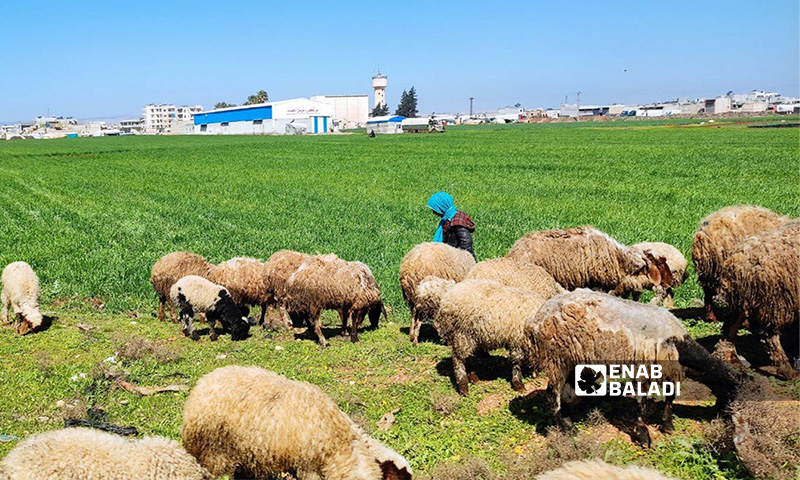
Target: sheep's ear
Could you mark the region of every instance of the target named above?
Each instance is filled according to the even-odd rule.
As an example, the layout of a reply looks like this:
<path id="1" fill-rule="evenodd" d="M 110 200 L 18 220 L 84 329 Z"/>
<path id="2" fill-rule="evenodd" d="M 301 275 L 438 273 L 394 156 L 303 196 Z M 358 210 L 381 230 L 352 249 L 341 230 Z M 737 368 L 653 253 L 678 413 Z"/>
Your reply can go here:
<path id="1" fill-rule="evenodd" d="M 220 298 L 224 298 L 228 296 L 229 296 L 229 294 L 227 290 L 223 289 L 222 288 L 219 292 L 219 294 Z"/>
<path id="2" fill-rule="evenodd" d="M 665 258 L 661 256 L 657 257 L 653 255 L 649 250 L 644 253 L 648 261 L 648 276 L 654 285 L 659 285 L 665 288 L 671 287 L 674 279 Z"/>
<path id="3" fill-rule="evenodd" d="M 412 476 L 410 472 L 404 467 L 400 469 L 393 461 L 385 461 L 380 464 L 382 475 L 382 480 L 411 480 Z"/>

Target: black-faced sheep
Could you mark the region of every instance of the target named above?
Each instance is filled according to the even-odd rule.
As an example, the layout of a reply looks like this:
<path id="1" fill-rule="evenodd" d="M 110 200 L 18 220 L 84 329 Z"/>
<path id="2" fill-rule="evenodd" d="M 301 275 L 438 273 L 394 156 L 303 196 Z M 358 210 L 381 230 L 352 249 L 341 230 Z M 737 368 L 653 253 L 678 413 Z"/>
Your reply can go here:
<path id="1" fill-rule="evenodd" d="M 763 207 L 742 205 L 726 207 L 703 218 L 692 240 L 692 255 L 699 282 L 703 289 L 706 314 L 707 320 L 716 321 L 717 316 L 714 310 L 714 299 L 718 294 L 724 263 L 730 253 L 745 237 L 768 231 L 774 231 L 787 222 L 788 218 L 779 215 Z"/>
<path id="2" fill-rule="evenodd" d="M 208 278 L 212 282 L 224 286 L 235 303 L 244 308 L 251 306 L 261 306 L 259 325 L 263 325 L 268 305 L 272 299 L 266 275 L 264 262 L 254 258 L 237 257 L 221 263 L 212 268 Z"/>
<path id="3" fill-rule="evenodd" d="M 0 320 L 5 324 L 12 323 L 9 319 L 9 310 L 13 310 L 16 333 L 23 335 L 35 331 L 42 326 L 43 318 L 39 308 L 40 286 L 38 277 L 31 267 L 26 262 L 13 262 L 4 269 L 2 275 L 2 291 L 0 295 L 2 299 L 2 307 L 0 311 Z"/>
<path id="4" fill-rule="evenodd" d="M 632 245 L 631 248 L 652 252 L 653 256 L 664 258 L 672 276 L 672 283 L 667 287 L 662 289 L 660 285 L 652 285 L 655 295 L 651 303 L 658 305 L 663 304 L 664 307 L 671 308 L 674 306 L 674 290 L 683 285 L 688 276 L 687 267 L 688 263 L 686 259 L 680 251 L 670 244 L 659 242 L 643 242 Z M 637 292 L 632 295 L 633 300 L 638 301 L 640 292 Z"/>
<path id="5" fill-rule="evenodd" d="M 353 342 L 358 342 L 357 329 L 368 314 L 372 328 L 377 328 L 381 313 L 385 312 L 377 282 L 369 268 L 364 263 L 344 261 L 333 254 L 312 256 L 301 264 L 289 280 L 286 294 L 288 309 L 293 312 L 303 312 L 308 318 L 309 327 L 316 335 L 321 346 L 328 346 L 321 329 L 320 315 L 323 310 L 338 310 L 342 324 L 342 333 L 347 332 L 347 324 L 350 320 L 350 337 Z"/>
<path id="6" fill-rule="evenodd" d="M 181 278 L 173 285 L 170 292 L 171 302 L 179 306 L 184 335 L 198 341 L 199 337 L 194 328 L 193 320 L 196 313 L 204 313 L 209 327 L 209 334 L 212 341 L 217 339 L 217 334 L 214 326 L 217 321 L 221 323 L 225 332 L 230 332 L 232 341 L 245 340 L 248 336 L 249 326 L 247 318 L 242 315 L 241 307 L 235 303 L 226 289 L 200 276 L 192 275 Z"/>
<path id="7" fill-rule="evenodd" d="M 173 284 L 183 277 L 190 275 L 197 275 L 205 278 L 209 277 L 213 265 L 207 262 L 202 256 L 182 251 L 176 251 L 161 257 L 152 268 L 150 280 L 154 290 L 159 297 L 158 317 L 161 322 L 165 320 L 164 312 L 165 306 L 169 307 L 169 314 L 173 323 L 177 322 L 174 309 L 178 305 L 166 305 L 170 298 L 170 290 Z"/>
<path id="8" fill-rule="evenodd" d="M 34 435 L 20 442 L 0 463 L 0 468 L 12 480 L 133 480 L 150 479 L 173 480 L 214 480 L 211 474 L 207 471 L 175 441 L 160 437 L 148 437 L 141 439 L 129 439 L 96 430 L 84 428 L 68 428 Z"/>
<path id="9" fill-rule="evenodd" d="M 440 305 L 435 317 L 436 325 L 444 343 L 451 346 L 455 378 L 459 393 L 465 396 L 468 392 L 468 381 L 467 362 L 473 354 L 483 352 L 487 353 L 503 347 L 509 351 L 509 359 L 512 366 L 512 387 L 518 391 L 523 390 L 522 373 L 523 364 L 533 359 L 531 339 L 525 333 L 526 319 L 533 316 L 546 299 L 542 296 L 524 289 L 505 286 L 497 282 L 488 280 L 465 280 L 449 288 L 441 298 Z"/>
<path id="10" fill-rule="evenodd" d="M 560 285 L 569 290 L 580 288 L 589 288 L 611 293 L 618 296 L 631 295 L 656 284 L 666 289 L 672 282 L 671 273 L 664 257 L 656 257 L 650 252 L 627 247 L 594 227 L 585 226 L 568 229 L 530 232 L 518 240 L 507 254 L 507 258 L 540 266 L 550 273 Z"/>
<path id="11" fill-rule="evenodd" d="M 464 280 L 474 279 L 493 280 L 507 286 L 521 288 L 540 295 L 546 299 L 566 291 L 545 269 L 537 265 L 517 261 L 507 258 L 499 258 L 479 262 L 468 273 Z"/>
<path id="12" fill-rule="evenodd" d="M 186 400 L 183 414 L 182 439 L 187 451 L 214 475 L 238 475 L 244 478 L 264 479 L 290 472 L 300 479 L 355 480 L 411 480 L 412 472 L 408 462 L 401 456 L 365 433 L 318 388 L 308 383 L 290 380 L 273 372 L 256 367 L 229 366 L 217 369 L 201 378 Z"/>
<path id="13" fill-rule="evenodd" d="M 270 297 L 268 302 L 270 306 L 278 306 L 281 311 L 283 322 L 283 326 L 288 327 L 292 325 L 286 307 L 286 298 L 287 286 L 290 278 L 303 262 L 310 258 L 310 255 L 304 253 L 288 250 L 282 250 L 273 254 L 265 263 L 265 269 L 266 283 Z M 305 319 L 298 318 L 298 324 L 295 326 L 301 326 Z M 292 316 L 297 316 L 301 314 L 296 313 Z"/>
<path id="14" fill-rule="evenodd" d="M 779 375 L 791 379 L 797 376 L 781 344 L 781 333 L 797 328 L 800 321 L 800 221 L 795 220 L 776 230 L 748 237 L 731 250 L 723 266 L 719 289 L 734 313 L 732 320 L 726 320 L 723 326 L 723 335 L 732 341 L 745 318 L 749 323 L 749 329 L 757 334 L 765 344 L 773 364 L 777 367 Z M 790 341 L 796 346 L 798 341 L 796 331 Z"/>
<path id="15" fill-rule="evenodd" d="M 415 297 L 417 285 L 427 276 L 433 276 L 457 282 L 463 280 L 472 267 L 475 266 L 475 259 L 469 252 L 456 248 L 444 243 L 434 242 L 429 242 L 415 246 L 404 257 L 400 266 L 400 283 L 403 297 L 411 312 L 410 338 L 413 344 L 417 346 L 419 333 L 422 321 L 429 317 L 417 309 L 417 302 Z"/>
<path id="16" fill-rule="evenodd" d="M 647 468 L 632 465 L 624 467 L 615 466 L 599 460 L 570 461 L 557 469 L 546 472 L 535 477 L 536 480 L 670 480 L 671 478 L 664 475 L 657 471 Z"/>
<path id="17" fill-rule="evenodd" d="M 661 365 L 662 378 L 643 382 L 649 392 L 650 382 L 679 381 L 683 378 L 683 365 L 700 372 L 700 381 L 708 386 L 717 398 L 719 407 L 729 403 L 740 383 L 738 375 L 723 362 L 714 358 L 701 346 L 692 339 L 679 321 L 665 309 L 626 300 L 609 295 L 584 289 L 580 289 L 551 298 L 543 305 L 535 316 L 529 318 L 525 329 L 535 349 L 539 364 L 548 375 L 548 389 L 553 395 L 555 418 L 568 428 L 572 425 L 568 415 L 562 415 L 561 402 L 567 380 L 579 364 L 625 364 L 639 366 Z M 662 414 L 662 425 L 665 431 L 672 431 L 672 407 L 674 396 L 667 396 Z M 640 443 L 650 445 L 649 433 L 640 416 L 634 429 Z"/>

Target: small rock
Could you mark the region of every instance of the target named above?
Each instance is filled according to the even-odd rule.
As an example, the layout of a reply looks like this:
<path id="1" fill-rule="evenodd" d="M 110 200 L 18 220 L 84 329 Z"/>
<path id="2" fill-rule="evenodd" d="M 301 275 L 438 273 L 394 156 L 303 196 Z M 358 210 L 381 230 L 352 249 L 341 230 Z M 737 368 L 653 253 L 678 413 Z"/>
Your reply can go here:
<path id="1" fill-rule="evenodd" d="M 66 402 L 62 400 L 60 400 L 56 402 L 56 406 L 60 408 L 63 408 L 66 404 Z"/>
<path id="2" fill-rule="evenodd" d="M 10 442 L 14 441 L 19 440 L 19 437 L 12 435 L 4 434 L 0 434 L 0 442 Z"/>
<path id="3" fill-rule="evenodd" d="M 116 355 L 109 357 L 104 360 L 104 363 L 116 363 Z"/>
<path id="4" fill-rule="evenodd" d="M 38 416 L 38 421 L 42 423 L 45 423 L 49 421 L 50 419 L 49 417 L 45 416 L 40 416 L 39 418 Z"/>
<path id="5" fill-rule="evenodd" d="M 123 399 L 119 401 L 119 404 L 124 405 L 125 405 L 129 404 L 129 400 L 125 399 Z"/>
<path id="6" fill-rule="evenodd" d="M 275 345 L 275 350 L 276 350 L 280 351 L 285 350 L 283 346 L 277 345 L 276 347 Z"/>
<path id="7" fill-rule="evenodd" d="M 139 323 L 135 321 L 131 321 L 130 324 L 132 325 L 136 325 Z"/>
<path id="8" fill-rule="evenodd" d="M 214 357 L 218 360 L 224 359 L 228 357 L 227 356 L 226 354 L 219 354 Z"/>

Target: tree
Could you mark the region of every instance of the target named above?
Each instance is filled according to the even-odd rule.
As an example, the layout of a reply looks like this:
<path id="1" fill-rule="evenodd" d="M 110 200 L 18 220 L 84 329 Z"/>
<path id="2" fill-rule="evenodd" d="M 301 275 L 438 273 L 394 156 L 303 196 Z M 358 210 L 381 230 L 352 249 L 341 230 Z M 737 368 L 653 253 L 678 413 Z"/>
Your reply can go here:
<path id="1" fill-rule="evenodd" d="M 400 102 L 395 113 L 397 115 L 401 115 L 408 118 L 413 118 L 417 117 L 418 110 L 417 109 L 417 96 L 415 88 L 412 86 L 409 91 L 403 91 Z"/>
<path id="2" fill-rule="evenodd" d="M 248 96 L 247 100 L 243 105 L 251 105 L 256 104 L 265 103 L 269 101 L 268 93 L 264 90 L 260 90 L 254 95 Z"/>
<path id="3" fill-rule="evenodd" d="M 230 104 L 226 102 L 222 101 L 224 102 L 219 102 L 214 105 L 214 109 L 218 109 L 225 108 L 233 107 L 237 106 L 234 104 Z"/>
<path id="4" fill-rule="evenodd" d="M 388 105 L 384 103 L 377 106 L 372 110 L 371 116 L 373 117 L 387 115 L 389 114 L 389 109 Z"/>

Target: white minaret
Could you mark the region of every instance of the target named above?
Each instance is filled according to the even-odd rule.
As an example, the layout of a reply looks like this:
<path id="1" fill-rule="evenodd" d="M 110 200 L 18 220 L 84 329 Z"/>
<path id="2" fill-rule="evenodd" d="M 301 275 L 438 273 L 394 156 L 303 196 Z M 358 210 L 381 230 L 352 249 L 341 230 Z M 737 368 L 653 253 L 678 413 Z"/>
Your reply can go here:
<path id="1" fill-rule="evenodd" d="M 375 107 L 381 106 L 386 104 L 385 94 L 385 90 L 387 85 L 387 77 L 381 74 L 380 69 L 378 69 L 378 73 L 372 77 L 372 84 L 374 91 L 374 101 Z"/>

